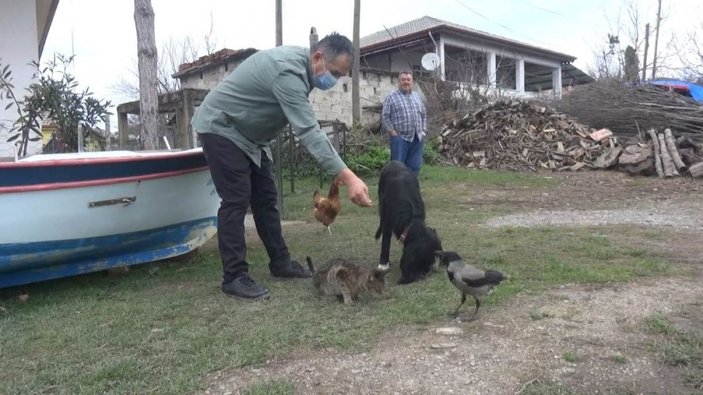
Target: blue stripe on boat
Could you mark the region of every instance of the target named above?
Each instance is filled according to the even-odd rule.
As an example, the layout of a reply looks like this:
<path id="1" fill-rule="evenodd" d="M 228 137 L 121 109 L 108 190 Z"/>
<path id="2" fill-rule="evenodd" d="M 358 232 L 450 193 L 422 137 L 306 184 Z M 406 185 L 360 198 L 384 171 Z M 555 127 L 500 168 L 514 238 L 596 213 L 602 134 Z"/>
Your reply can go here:
<path id="1" fill-rule="evenodd" d="M 0 244 L 0 288 L 25 284 L 57 278 L 104 270 L 111 268 L 155 261 L 184 254 L 193 250 L 187 244 L 207 232 L 208 228 L 216 228 L 217 217 L 211 217 L 167 226 L 161 228 L 111 236 L 44 242 Z"/>
<path id="2" fill-rule="evenodd" d="M 11 167 L 0 169 L 0 187 L 26 186 L 31 185 L 71 182 L 89 181 L 105 179 L 139 176 L 167 172 L 195 169 L 207 166 L 205 157 L 202 153 L 198 155 L 186 155 L 174 157 L 165 156 L 157 159 L 135 158 L 128 161 L 99 163 L 92 162 L 64 164 L 48 164 L 44 166 Z"/>

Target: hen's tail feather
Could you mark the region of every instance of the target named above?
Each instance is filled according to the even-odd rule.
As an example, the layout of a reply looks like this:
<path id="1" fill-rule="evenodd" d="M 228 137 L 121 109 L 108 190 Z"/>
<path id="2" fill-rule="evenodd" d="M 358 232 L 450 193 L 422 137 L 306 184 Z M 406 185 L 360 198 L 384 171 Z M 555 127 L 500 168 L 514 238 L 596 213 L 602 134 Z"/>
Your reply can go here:
<path id="1" fill-rule="evenodd" d="M 318 204 L 321 198 L 319 190 L 316 190 L 313 194 L 313 199 L 314 207 L 318 208 Z"/>
<path id="2" fill-rule="evenodd" d="M 332 182 L 328 194 L 328 198 L 332 199 L 334 198 L 338 198 L 339 194 L 339 187 L 337 183 L 336 182 Z"/>

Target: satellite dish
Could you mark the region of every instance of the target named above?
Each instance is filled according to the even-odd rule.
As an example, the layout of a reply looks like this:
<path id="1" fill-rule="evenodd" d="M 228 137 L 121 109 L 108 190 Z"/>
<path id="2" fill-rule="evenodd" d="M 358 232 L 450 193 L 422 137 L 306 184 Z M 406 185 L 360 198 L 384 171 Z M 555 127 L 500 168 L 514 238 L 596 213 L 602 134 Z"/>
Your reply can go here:
<path id="1" fill-rule="evenodd" d="M 438 68 L 440 64 L 440 60 L 439 56 L 435 53 L 430 52 L 423 55 L 421 59 L 421 63 L 423 68 L 429 71 L 433 71 L 437 69 Z"/>

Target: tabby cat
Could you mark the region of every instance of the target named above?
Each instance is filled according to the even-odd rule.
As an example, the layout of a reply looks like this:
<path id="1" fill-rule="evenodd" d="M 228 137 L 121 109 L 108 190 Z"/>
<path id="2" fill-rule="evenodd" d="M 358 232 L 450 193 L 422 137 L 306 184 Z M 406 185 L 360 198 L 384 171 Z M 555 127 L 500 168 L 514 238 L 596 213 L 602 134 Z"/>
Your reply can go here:
<path id="1" fill-rule="evenodd" d="M 345 304 L 352 304 L 354 300 L 361 292 L 368 291 L 372 291 L 381 295 L 385 287 L 385 276 L 388 272 L 355 264 L 343 258 L 334 258 L 330 260 L 319 270 L 315 270 L 310 257 L 306 258 L 310 270 L 313 274 L 313 284 L 318 291 L 324 295 L 334 295 L 343 300 Z"/>

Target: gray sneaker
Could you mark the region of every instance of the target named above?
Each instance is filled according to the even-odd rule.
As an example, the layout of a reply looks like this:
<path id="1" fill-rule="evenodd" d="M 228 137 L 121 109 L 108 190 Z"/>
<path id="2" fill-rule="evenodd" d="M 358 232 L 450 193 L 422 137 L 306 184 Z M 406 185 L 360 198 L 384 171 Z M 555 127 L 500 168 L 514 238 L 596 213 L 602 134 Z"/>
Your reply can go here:
<path id="1" fill-rule="evenodd" d="M 270 295 L 269 291 L 251 278 L 248 273 L 243 273 L 242 275 L 226 283 L 223 283 L 221 287 L 222 292 L 228 296 L 243 301 L 256 301 L 269 299 Z"/>

